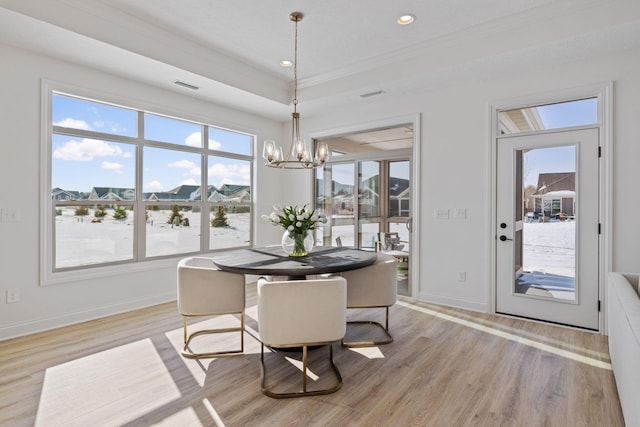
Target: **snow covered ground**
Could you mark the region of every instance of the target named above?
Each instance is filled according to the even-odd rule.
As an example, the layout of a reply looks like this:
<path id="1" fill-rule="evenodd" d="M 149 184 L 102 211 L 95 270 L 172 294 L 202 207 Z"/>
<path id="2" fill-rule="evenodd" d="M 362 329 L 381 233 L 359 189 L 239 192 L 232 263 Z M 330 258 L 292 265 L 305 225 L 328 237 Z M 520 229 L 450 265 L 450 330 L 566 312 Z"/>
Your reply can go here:
<path id="1" fill-rule="evenodd" d="M 567 299 L 575 299 L 575 222 L 571 221 L 536 223 L 523 223 L 523 268 L 527 274 L 520 279 L 525 283 L 530 283 L 537 288 L 547 290 L 554 298 Z"/>
<path id="2" fill-rule="evenodd" d="M 110 209 L 102 222 L 95 222 L 92 208 L 89 215 L 82 217 L 75 216 L 74 208 L 66 208 L 56 218 L 56 266 L 60 268 L 76 266 L 81 262 L 88 264 L 128 260 L 133 258 L 133 230 L 134 212 L 129 211 L 128 219 L 122 220 L 113 220 Z M 523 265 L 526 275 L 521 278 L 522 283 L 548 291 L 555 298 L 571 299 L 575 298 L 575 222 L 524 223 Z M 199 251 L 200 234 L 200 213 L 183 212 L 184 217 L 189 219 L 189 227 L 174 226 L 166 224 L 171 212 L 167 210 L 149 211 L 146 227 L 147 256 L 151 257 Z M 250 213 L 235 214 L 229 213 L 227 216 L 230 226 L 210 229 L 210 249 L 245 246 L 249 243 Z M 353 227 L 339 227 L 343 245 L 350 246 L 354 244 Z M 404 227 L 397 227 L 397 231 L 407 234 L 403 240 L 408 240 L 408 233 Z"/>
<path id="3" fill-rule="evenodd" d="M 92 208 L 89 215 L 76 217 L 73 208 L 64 208 L 61 215 L 56 216 L 56 267 L 61 268 L 98 263 L 122 261 L 132 259 L 133 255 L 133 230 L 134 212 L 128 210 L 128 217 L 123 220 L 112 219 L 112 210 L 107 210 L 108 214 L 101 222 L 95 222 Z M 200 247 L 200 214 L 192 212 L 181 212 L 189 221 L 189 227 L 175 226 L 167 223 L 171 210 L 148 211 L 149 216 L 146 222 L 146 237 L 147 256 L 151 257 L 199 251 Z M 237 214 L 227 213 L 229 227 L 210 228 L 210 249 L 244 246 L 249 244 L 250 213 Z"/>

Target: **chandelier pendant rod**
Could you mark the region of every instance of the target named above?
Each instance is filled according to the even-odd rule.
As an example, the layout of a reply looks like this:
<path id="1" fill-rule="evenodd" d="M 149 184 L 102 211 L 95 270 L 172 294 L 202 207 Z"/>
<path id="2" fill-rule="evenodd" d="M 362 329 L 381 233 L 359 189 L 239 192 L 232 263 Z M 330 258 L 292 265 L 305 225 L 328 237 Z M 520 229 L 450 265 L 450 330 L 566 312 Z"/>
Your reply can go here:
<path id="1" fill-rule="evenodd" d="M 321 166 L 329 159 L 330 155 L 328 145 L 324 142 L 319 142 L 315 155 L 310 150 L 301 136 L 299 123 L 300 115 L 297 111 L 298 97 L 298 23 L 302 20 L 304 15 L 300 12 L 293 12 L 288 16 L 295 24 L 294 51 L 293 72 L 294 76 L 292 125 L 291 142 L 291 147 L 283 157 L 282 149 L 274 140 L 265 141 L 263 153 L 263 157 L 266 161 L 266 166 L 284 169 L 312 169 Z"/>

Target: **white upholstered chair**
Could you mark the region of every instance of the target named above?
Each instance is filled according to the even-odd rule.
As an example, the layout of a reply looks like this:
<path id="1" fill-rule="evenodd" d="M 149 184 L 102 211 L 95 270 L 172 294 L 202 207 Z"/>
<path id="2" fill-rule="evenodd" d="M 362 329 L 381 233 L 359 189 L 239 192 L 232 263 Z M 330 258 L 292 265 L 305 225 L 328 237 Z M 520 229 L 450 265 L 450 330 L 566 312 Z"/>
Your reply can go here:
<path id="1" fill-rule="evenodd" d="M 343 272 L 341 276 L 347 280 L 347 309 L 385 308 L 386 313 L 385 326 L 373 321 L 350 321 L 346 324 L 370 324 L 375 325 L 382 329 L 386 337 L 385 339 L 376 341 L 367 341 L 347 342 L 343 340 L 343 345 L 350 347 L 360 347 L 384 344 L 392 342 L 393 338 L 389 331 L 389 307 L 395 304 L 397 299 L 397 258 L 379 251 L 375 263 L 369 266 L 354 270 Z"/>
<path id="2" fill-rule="evenodd" d="M 184 326 L 184 345 L 180 353 L 186 358 L 205 358 L 228 354 L 238 354 L 244 352 L 245 300 L 245 281 L 243 275 L 226 272 L 217 269 L 211 258 L 197 257 L 188 257 L 179 262 L 177 268 L 177 299 L 178 309 L 183 318 Z M 240 350 L 235 350 L 200 353 L 195 353 L 188 348 L 191 340 L 197 336 L 205 334 L 227 333 L 228 332 L 240 332 Z M 187 331 L 189 317 L 212 317 L 226 314 L 240 314 L 239 327 L 197 330 L 189 335 Z"/>
<path id="3" fill-rule="evenodd" d="M 298 397 L 333 393 L 342 387 L 342 379 L 340 373 L 333 360 L 333 344 L 343 338 L 346 330 L 346 280 L 340 276 L 327 279 L 278 281 L 268 281 L 260 278 L 257 283 L 258 303 L 258 319 L 261 344 L 261 388 L 263 393 L 269 397 L 280 398 Z M 267 386 L 267 377 L 265 365 L 265 346 L 281 350 L 293 347 L 302 347 L 302 391 L 286 392 L 277 393 Z M 336 377 L 335 385 L 328 388 L 310 390 L 307 386 L 307 355 L 309 346 L 328 346 L 330 364 Z"/>

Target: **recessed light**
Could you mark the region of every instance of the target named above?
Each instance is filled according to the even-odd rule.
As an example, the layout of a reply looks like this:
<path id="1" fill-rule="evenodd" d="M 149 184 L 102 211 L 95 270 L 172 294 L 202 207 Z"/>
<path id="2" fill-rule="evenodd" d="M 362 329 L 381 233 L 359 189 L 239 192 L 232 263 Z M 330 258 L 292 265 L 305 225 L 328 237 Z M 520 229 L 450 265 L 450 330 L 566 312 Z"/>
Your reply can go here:
<path id="1" fill-rule="evenodd" d="M 293 64 L 293 62 L 289 60 L 284 60 L 280 61 L 280 66 L 285 67 L 291 67 Z"/>
<path id="2" fill-rule="evenodd" d="M 409 14 L 405 14 L 398 17 L 397 22 L 400 25 L 408 25 L 414 22 L 416 18 L 415 15 Z"/>

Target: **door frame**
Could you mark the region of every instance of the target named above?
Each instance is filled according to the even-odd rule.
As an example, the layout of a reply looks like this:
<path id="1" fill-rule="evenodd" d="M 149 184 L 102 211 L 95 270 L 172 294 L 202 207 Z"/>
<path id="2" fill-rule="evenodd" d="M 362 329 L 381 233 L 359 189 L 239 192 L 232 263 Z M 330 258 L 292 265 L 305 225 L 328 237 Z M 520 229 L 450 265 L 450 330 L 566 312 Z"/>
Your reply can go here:
<path id="1" fill-rule="evenodd" d="M 412 183 L 419 183 L 421 174 L 420 156 L 421 150 L 421 113 L 407 115 L 381 119 L 339 127 L 308 132 L 309 141 L 326 138 L 336 137 L 347 134 L 364 132 L 387 127 L 393 127 L 411 124 L 413 128 L 413 141 L 411 153 L 411 174 L 410 179 Z M 412 219 L 411 240 L 411 259 L 420 260 L 420 246 L 419 242 L 421 230 L 420 231 L 421 205 L 419 185 L 415 184 L 411 186 Z M 409 267 L 409 274 L 411 278 L 410 294 L 406 297 L 416 300 L 419 291 L 420 275 L 420 262 L 410 262 Z M 315 177 L 312 177 L 310 184 L 311 195 L 314 191 Z"/>
<path id="2" fill-rule="evenodd" d="M 612 225 L 610 220 L 612 204 L 612 106 L 613 82 L 601 84 L 597 84 L 514 98 L 494 101 L 489 104 L 490 164 L 489 186 L 491 195 L 489 220 L 487 238 L 490 264 L 488 269 L 487 294 L 489 298 L 489 312 L 496 315 L 497 283 L 497 188 L 498 114 L 501 110 L 527 107 L 569 101 L 591 97 L 598 97 L 598 123 L 594 125 L 559 129 L 553 131 L 580 129 L 587 127 L 599 127 L 601 153 L 598 198 L 600 202 L 599 213 L 601 228 L 601 237 L 599 243 L 599 293 L 600 307 L 598 333 L 607 334 L 606 313 L 606 304 L 607 292 L 604 280 L 612 265 Z M 533 134 L 527 131 L 518 135 Z"/>

